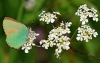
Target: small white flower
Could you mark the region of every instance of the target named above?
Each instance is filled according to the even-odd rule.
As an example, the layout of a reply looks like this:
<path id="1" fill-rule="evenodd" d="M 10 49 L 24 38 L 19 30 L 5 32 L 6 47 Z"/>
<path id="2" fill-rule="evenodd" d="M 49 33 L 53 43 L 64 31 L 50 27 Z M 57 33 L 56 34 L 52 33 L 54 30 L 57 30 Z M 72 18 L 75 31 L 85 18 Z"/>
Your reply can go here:
<path id="1" fill-rule="evenodd" d="M 22 48 L 23 51 L 25 48 L 25 53 L 28 53 L 29 51 L 32 47 L 28 46 L 26 45 L 28 44 L 24 44 Z"/>
<path id="2" fill-rule="evenodd" d="M 42 11 L 42 13 L 38 16 L 40 17 L 40 21 L 45 21 L 48 25 L 51 21 L 51 23 L 54 23 L 55 19 L 57 19 L 57 16 L 55 15 L 62 15 L 58 12 L 53 12 L 53 13 Z"/>
<path id="3" fill-rule="evenodd" d="M 48 49 L 49 45 L 49 43 L 45 43 L 47 44 L 43 44 L 42 47 L 45 47 L 43 48 Z"/>
<path id="4" fill-rule="evenodd" d="M 91 19 L 93 17 L 93 13 L 91 12 L 87 12 L 87 14 Z"/>
<path id="5" fill-rule="evenodd" d="M 94 13 L 98 12 L 97 11 L 96 9 L 92 8 L 91 7 L 91 11 Z"/>
<path id="6" fill-rule="evenodd" d="M 52 41 L 50 41 L 50 47 L 54 47 L 53 46 L 57 44 Z"/>
<path id="7" fill-rule="evenodd" d="M 43 48 L 44 47 L 46 49 L 48 49 L 49 45 L 48 40 L 41 40 L 40 42 L 40 46 L 41 44 Z"/>
<path id="8" fill-rule="evenodd" d="M 97 37 L 98 33 L 96 32 L 94 32 L 96 31 L 89 26 L 87 25 L 82 25 L 82 26 L 78 28 L 78 33 L 76 39 L 79 41 L 83 41 L 84 39 L 87 43 L 91 38 L 92 40 L 92 36 Z"/>
<path id="9" fill-rule="evenodd" d="M 80 16 L 80 20 L 82 23 L 83 26 L 87 21 L 88 23 L 88 19 L 82 16 L 81 18 Z"/>
<path id="10" fill-rule="evenodd" d="M 77 38 L 76 38 L 79 42 L 79 40 L 82 41 L 83 41 L 83 35 L 81 34 L 77 34 Z"/>
<path id="11" fill-rule="evenodd" d="M 61 53 L 62 49 L 56 49 L 56 51 L 55 49 L 56 53 L 59 53 L 57 54 Z"/>
<path id="12" fill-rule="evenodd" d="M 98 33 L 96 32 L 95 31 L 93 28 L 92 33 L 94 37 L 97 37 Z"/>
<path id="13" fill-rule="evenodd" d="M 96 14 L 94 15 L 93 16 L 93 20 L 97 22 L 98 20 L 97 16 L 98 18 L 98 15 Z"/>

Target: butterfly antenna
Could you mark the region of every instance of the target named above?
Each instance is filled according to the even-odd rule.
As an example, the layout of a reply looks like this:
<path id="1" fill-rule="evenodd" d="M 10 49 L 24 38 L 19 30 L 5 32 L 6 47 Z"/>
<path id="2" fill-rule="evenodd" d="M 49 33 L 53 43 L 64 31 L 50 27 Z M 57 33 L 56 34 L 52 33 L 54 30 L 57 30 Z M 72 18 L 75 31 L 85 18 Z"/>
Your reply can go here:
<path id="1" fill-rule="evenodd" d="M 32 24 L 34 20 L 33 20 L 26 26 L 31 27 Z M 27 21 L 29 21 L 28 19 Z"/>

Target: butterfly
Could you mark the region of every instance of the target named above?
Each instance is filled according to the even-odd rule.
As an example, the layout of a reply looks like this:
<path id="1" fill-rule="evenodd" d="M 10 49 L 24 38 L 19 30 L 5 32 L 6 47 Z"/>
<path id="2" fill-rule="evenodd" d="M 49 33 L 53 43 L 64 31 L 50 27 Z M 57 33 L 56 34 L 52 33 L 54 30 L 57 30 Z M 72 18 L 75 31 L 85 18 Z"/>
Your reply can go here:
<path id="1" fill-rule="evenodd" d="M 6 41 L 9 46 L 15 49 L 19 49 L 25 42 L 27 38 L 28 34 L 28 29 L 25 25 L 21 23 L 16 20 L 14 20 L 14 19 L 9 17 L 5 17 L 3 21 L 3 28 L 6 35 Z"/>

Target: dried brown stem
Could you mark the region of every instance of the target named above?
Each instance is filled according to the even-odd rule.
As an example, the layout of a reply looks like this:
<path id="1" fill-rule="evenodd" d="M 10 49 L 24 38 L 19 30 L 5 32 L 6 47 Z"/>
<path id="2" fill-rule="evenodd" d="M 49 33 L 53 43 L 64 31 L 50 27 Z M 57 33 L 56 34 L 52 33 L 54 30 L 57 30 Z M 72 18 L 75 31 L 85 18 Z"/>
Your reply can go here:
<path id="1" fill-rule="evenodd" d="M 100 58 L 99 58 L 95 56 L 90 55 L 77 50 L 74 48 L 70 46 L 71 50 L 72 50 L 82 55 L 92 58 L 98 60 L 100 60 Z"/>

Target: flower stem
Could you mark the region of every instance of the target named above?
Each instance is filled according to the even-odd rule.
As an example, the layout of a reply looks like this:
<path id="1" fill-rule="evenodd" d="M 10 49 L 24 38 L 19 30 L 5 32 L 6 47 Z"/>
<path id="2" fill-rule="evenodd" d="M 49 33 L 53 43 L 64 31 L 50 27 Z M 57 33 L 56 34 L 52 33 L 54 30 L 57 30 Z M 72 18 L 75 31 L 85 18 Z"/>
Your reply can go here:
<path id="1" fill-rule="evenodd" d="M 77 28 L 71 38 L 70 41 L 70 43 L 76 33 L 81 24 L 81 21 L 79 25 Z"/>
<path id="2" fill-rule="evenodd" d="M 70 46 L 71 50 L 72 50 L 78 53 L 91 58 L 98 60 L 100 60 L 100 58 L 99 58 L 95 56 L 90 55 L 77 50 L 74 48 Z"/>
<path id="3" fill-rule="evenodd" d="M 21 0 L 21 4 L 20 4 L 17 16 L 17 20 L 20 21 L 22 20 L 22 17 L 24 8 L 24 4 L 25 0 Z"/>
<path id="4" fill-rule="evenodd" d="M 42 47 L 39 45 L 34 45 L 34 46 L 38 47 Z"/>

